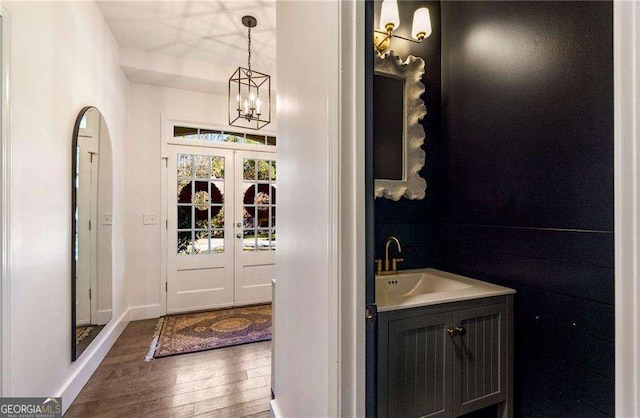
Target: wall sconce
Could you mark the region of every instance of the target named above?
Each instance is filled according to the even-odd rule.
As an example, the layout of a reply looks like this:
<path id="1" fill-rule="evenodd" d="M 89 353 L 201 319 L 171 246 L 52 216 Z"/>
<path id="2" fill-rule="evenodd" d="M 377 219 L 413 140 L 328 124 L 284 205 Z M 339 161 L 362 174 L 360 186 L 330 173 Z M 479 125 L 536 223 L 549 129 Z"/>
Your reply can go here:
<path id="1" fill-rule="evenodd" d="M 383 0 L 381 9 L 380 20 L 380 29 L 374 30 L 374 45 L 379 53 L 389 48 L 391 43 L 391 38 L 395 37 L 416 43 L 420 43 L 432 33 L 429 10 L 425 7 L 417 9 L 414 13 L 411 34 L 413 39 L 393 34 L 393 31 L 399 27 L 400 23 L 397 0 Z"/>

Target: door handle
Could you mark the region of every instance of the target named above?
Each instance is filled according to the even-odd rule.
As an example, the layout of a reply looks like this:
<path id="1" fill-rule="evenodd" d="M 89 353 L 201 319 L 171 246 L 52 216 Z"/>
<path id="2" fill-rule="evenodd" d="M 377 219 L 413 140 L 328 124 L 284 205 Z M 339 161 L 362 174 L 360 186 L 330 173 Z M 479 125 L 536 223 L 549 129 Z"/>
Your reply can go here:
<path id="1" fill-rule="evenodd" d="M 447 328 L 446 330 L 448 334 L 452 337 L 455 337 L 457 335 L 458 331 L 454 328 Z"/>
<path id="2" fill-rule="evenodd" d="M 241 222 L 237 222 L 239 223 L 236 223 L 236 227 L 241 228 L 242 227 L 242 223 Z"/>
<path id="3" fill-rule="evenodd" d="M 239 240 L 240 239 L 242 238 L 242 233 L 237 233 L 236 236 Z"/>

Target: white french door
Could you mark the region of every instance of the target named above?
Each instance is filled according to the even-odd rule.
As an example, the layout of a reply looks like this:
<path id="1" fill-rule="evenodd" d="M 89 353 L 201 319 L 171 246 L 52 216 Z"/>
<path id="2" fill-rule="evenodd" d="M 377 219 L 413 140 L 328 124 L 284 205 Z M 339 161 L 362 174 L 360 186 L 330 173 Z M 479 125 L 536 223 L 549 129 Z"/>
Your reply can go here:
<path id="1" fill-rule="evenodd" d="M 168 215 L 167 294 L 167 313 L 183 312 L 270 301 L 270 282 L 275 276 L 275 153 L 244 151 L 207 147 L 168 145 Z"/>
<path id="2" fill-rule="evenodd" d="M 235 301 L 239 304 L 245 304 L 271 300 L 271 281 L 275 276 L 276 222 L 276 165 L 274 153 L 251 151 L 235 151 L 236 207 L 235 206 L 236 232 L 235 259 Z"/>
<path id="3" fill-rule="evenodd" d="M 233 219 L 227 220 L 227 214 L 233 214 L 233 151 L 221 149 L 187 147 L 189 146 L 170 146 L 168 156 L 169 194 L 168 215 L 167 302 L 167 313 L 171 313 L 232 305 L 234 300 L 233 251 Z"/>

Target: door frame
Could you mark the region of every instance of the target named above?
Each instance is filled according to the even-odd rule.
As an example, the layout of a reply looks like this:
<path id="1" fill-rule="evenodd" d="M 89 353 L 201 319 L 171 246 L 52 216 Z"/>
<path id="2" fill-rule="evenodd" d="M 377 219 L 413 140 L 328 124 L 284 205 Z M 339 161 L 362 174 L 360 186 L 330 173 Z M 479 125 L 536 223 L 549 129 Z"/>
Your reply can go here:
<path id="1" fill-rule="evenodd" d="M 2 21 L 2 61 L 0 71 L 1 83 L 0 136 L 0 377 L 0 396 L 10 396 L 10 299 L 11 259 L 10 236 L 11 155 L 10 136 L 11 128 L 10 87 L 11 49 L 10 35 L 11 21 L 10 13 L 0 1 L 0 17 Z"/>
<path id="2" fill-rule="evenodd" d="M 255 134 L 255 131 L 247 129 L 237 129 L 228 125 L 224 125 L 168 116 L 161 112 L 160 116 L 161 128 L 161 141 L 160 170 L 161 179 L 160 184 L 160 212 L 159 216 L 160 232 L 160 277 L 158 290 L 160 303 L 159 316 L 167 315 L 167 297 L 168 267 L 167 257 L 168 251 L 168 158 L 168 146 L 172 145 L 189 146 L 196 148 L 213 148 L 233 150 L 243 150 L 275 152 L 277 157 L 277 146 L 255 145 L 232 143 L 216 143 L 199 140 L 173 140 L 173 126 L 180 126 L 225 131 L 229 131 L 247 134 Z M 260 135 L 277 136 L 276 132 L 268 130 L 260 130 Z"/>
<path id="3" fill-rule="evenodd" d="M 640 3 L 633 1 L 623 1 L 615 0 L 614 5 L 614 194 L 615 286 L 615 411 L 617 416 L 640 416 L 640 401 L 636 397 L 640 390 L 640 317 L 640 235 L 640 125 L 640 55 Z"/>

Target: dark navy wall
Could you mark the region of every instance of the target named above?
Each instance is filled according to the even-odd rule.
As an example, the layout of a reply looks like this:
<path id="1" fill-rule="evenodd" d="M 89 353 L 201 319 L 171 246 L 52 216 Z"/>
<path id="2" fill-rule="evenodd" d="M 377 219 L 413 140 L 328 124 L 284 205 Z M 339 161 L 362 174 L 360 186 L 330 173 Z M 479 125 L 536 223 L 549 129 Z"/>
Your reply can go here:
<path id="1" fill-rule="evenodd" d="M 516 417 L 593 417 L 614 415 L 613 85 L 613 26 L 611 2 L 445 2 L 441 3 L 443 90 L 442 200 L 440 207 L 443 268 L 516 288 Z M 416 218 L 433 216 L 413 214 Z"/>
<path id="2" fill-rule="evenodd" d="M 381 198 L 375 200 L 375 224 L 376 258 L 384 258 L 384 245 L 387 237 L 394 235 L 398 237 L 403 247 L 405 262 L 400 265 L 401 268 L 414 268 L 440 265 L 440 238 L 439 225 L 441 216 L 440 212 L 441 186 L 441 124 L 442 120 L 441 107 L 441 66 L 440 3 L 429 1 L 399 1 L 400 25 L 396 33 L 402 36 L 409 37 L 414 10 L 420 7 L 427 7 L 430 12 L 433 34 L 419 44 L 396 39 L 392 40 L 391 49 L 404 59 L 409 55 L 420 56 L 425 62 L 425 74 L 422 80 L 426 88 L 423 98 L 427 109 L 427 114 L 422 123 L 425 129 L 426 137 L 424 146 L 425 152 L 425 166 L 420 174 L 427 180 L 426 198 L 422 200 L 408 200 L 404 198 L 396 202 Z M 377 1 L 374 6 L 375 13 L 374 24 L 378 27 L 381 2 Z"/>

